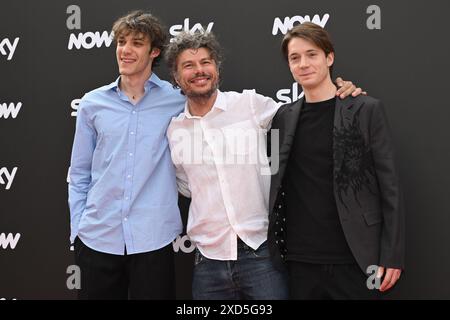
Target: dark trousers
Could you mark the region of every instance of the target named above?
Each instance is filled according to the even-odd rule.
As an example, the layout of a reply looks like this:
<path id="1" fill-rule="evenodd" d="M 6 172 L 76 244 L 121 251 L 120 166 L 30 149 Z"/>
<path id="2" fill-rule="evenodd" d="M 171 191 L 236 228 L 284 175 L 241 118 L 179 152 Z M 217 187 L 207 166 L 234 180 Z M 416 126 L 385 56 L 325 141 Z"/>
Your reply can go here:
<path id="1" fill-rule="evenodd" d="M 80 267 L 81 273 L 81 289 L 78 290 L 78 299 L 90 299 L 175 299 L 175 293 L 174 254 L 171 244 L 158 250 L 149 252 L 129 255 L 116 255 L 99 252 L 88 247 L 77 237 L 75 241 L 75 262 Z"/>
<path id="2" fill-rule="evenodd" d="M 376 300 L 381 298 L 381 293 L 377 289 L 369 290 L 367 284 L 367 277 L 362 271 L 357 264 L 316 264 L 293 261 L 288 261 L 288 265 L 290 296 L 291 299 L 311 300 L 350 300 Z"/>

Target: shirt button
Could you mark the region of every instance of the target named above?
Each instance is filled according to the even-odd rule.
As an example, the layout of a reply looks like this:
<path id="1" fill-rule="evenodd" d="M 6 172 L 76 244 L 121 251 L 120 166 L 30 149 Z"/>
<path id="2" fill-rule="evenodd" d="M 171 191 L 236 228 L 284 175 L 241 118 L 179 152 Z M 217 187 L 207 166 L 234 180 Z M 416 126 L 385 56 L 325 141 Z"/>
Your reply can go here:
<path id="1" fill-rule="evenodd" d="M 133 153 L 129 153 L 129 156 L 133 156 Z"/>
<path id="2" fill-rule="evenodd" d="M 126 216 L 124 219 L 124 221 L 127 221 L 128 220 Z"/>
<path id="3" fill-rule="evenodd" d="M 132 131 L 129 133 L 132 135 L 134 135 L 134 132 Z"/>
<path id="4" fill-rule="evenodd" d="M 128 195 L 126 198 L 125 196 L 125 200 L 129 200 L 129 199 Z"/>
<path id="5" fill-rule="evenodd" d="M 128 175 L 127 178 L 130 179 L 131 177 L 131 175 Z"/>
<path id="6" fill-rule="evenodd" d="M 132 114 L 136 114 L 136 111 L 132 111 Z"/>

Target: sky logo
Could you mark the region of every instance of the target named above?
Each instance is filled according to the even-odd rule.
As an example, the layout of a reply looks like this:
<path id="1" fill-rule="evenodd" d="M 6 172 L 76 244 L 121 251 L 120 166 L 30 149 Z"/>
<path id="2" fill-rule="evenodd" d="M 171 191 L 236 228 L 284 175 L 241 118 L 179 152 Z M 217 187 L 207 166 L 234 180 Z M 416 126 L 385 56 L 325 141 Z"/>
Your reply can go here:
<path id="1" fill-rule="evenodd" d="M 174 25 L 170 27 L 169 32 L 173 37 L 175 37 L 183 31 L 192 33 L 199 32 L 203 33 L 211 31 L 213 27 L 214 23 L 215 22 L 211 22 L 207 24 L 206 31 L 202 25 L 202 24 L 198 23 L 194 24 L 191 28 L 190 25 L 189 18 L 185 18 L 183 26 L 182 24 L 180 24 Z M 172 37 L 171 42 L 174 41 Z"/>

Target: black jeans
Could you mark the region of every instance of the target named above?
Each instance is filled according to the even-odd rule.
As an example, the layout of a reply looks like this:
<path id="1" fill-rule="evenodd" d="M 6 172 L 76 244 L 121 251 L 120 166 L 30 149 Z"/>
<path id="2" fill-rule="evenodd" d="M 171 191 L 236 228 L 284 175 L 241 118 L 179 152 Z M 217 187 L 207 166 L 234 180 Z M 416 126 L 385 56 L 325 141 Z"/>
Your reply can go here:
<path id="1" fill-rule="evenodd" d="M 128 255 L 116 255 L 99 252 L 88 247 L 77 237 L 74 244 L 75 250 L 75 262 L 80 267 L 81 273 L 81 288 L 78 292 L 78 299 L 175 299 L 175 289 L 174 256 L 172 243 L 160 249 L 150 252 Z"/>
<path id="2" fill-rule="evenodd" d="M 367 277 L 362 271 L 357 264 L 316 264 L 293 261 L 288 261 L 288 265 L 290 296 L 291 299 L 314 300 L 322 300 L 326 299 L 341 300 L 347 300 L 351 299 L 358 300 L 372 300 L 381 299 L 382 293 L 376 289 L 368 290 L 367 281 Z"/>

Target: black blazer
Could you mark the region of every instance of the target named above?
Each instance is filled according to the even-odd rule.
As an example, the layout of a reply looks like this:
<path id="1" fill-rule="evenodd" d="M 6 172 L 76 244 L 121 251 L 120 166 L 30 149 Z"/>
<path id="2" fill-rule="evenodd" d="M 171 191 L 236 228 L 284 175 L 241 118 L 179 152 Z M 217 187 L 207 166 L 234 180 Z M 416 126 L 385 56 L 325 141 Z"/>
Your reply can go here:
<path id="1" fill-rule="evenodd" d="M 386 116 L 381 102 L 371 97 L 361 95 L 355 98 L 349 97 L 342 100 L 338 98 L 335 106 L 333 137 L 334 178 L 334 194 L 340 221 L 349 246 L 356 260 L 365 274 L 369 265 L 376 265 L 394 268 L 404 268 L 405 242 L 404 211 L 397 169 L 395 165 L 392 139 Z M 269 223 L 268 238 L 270 251 L 276 266 L 282 268 L 286 253 L 285 236 L 286 226 L 284 196 L 289 190 L 283 189 L 283 180 L 295 134 L 300 111 L 303 103 L 303 98 L 295 102 L 280 107 L 272 122 L 272 129 L 279 129 L 279 172 L 272 174 L 269 205 Z"/>

